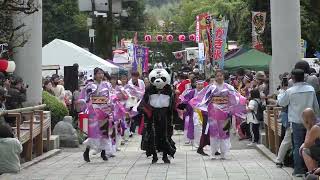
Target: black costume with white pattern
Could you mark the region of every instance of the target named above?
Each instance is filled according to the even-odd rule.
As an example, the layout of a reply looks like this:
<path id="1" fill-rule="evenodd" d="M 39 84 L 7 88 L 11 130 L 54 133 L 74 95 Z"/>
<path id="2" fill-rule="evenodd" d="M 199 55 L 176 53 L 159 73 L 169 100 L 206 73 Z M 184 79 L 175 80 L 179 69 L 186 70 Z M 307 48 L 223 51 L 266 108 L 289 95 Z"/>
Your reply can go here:
<path id="1" fill-rule="evenodd" d="M 170 163 L 167 157 L 167 155 L 174 157 L 176 150 L 175 143 L 171 138 L 173 134 L 172 117 L 172 89 L 170 85 L 167 80 L 168 73 L 163 69 L 156 69 L 152 71 L 157 71 L 157 73 L 151 72 L 149 76 L 151 83 L 150 87 L 146 91 L 144 96 L 142 105 L 144 106 L 145 111 L 149 111 L 149 113 L 145 113 L 145 118 L 146 130 L 143 139 L 143 146 L 146 151 L 146 156 L 153 156 L 153 164 L 158 160 L 157 156 L 157 152 L 163 152 L 163 161 L 166 163 Z"/>

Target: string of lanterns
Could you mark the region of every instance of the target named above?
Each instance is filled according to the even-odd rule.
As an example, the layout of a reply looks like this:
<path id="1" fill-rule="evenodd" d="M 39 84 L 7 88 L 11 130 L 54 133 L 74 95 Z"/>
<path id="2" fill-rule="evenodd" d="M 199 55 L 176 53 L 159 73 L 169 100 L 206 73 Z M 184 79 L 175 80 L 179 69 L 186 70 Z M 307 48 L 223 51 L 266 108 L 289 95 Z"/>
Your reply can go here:
<path id="1" fill-rule="evenodd" d="M 165 39 L 167 43 L 172 43 L 174 40 L 174 36 L 171 34 L 168 35 L 167 34 L 165 38 L 164 35 L 156 35 L 154 39 L 155 39 L 156 42 L 160 43 L 164 41 Z M 147 35 L 144 36 L 144 39 L 146 43 L 151 43 L 153 41 L 153 37 L 152 36 L 147 34 Z M 186 41 L 187 39 L 186 35 L 182 34 L 178 36 L 178 41 L 182 43 Z M 196 41 L 196 36 L 195 34 L 191 34 L 188 36 L 188 40 L 194 42 Z"/>

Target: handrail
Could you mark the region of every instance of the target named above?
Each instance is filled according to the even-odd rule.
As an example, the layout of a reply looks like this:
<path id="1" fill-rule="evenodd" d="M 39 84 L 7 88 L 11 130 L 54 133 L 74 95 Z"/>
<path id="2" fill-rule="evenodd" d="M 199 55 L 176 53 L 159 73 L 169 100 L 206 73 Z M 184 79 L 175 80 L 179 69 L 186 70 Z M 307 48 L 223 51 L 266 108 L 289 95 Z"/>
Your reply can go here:
<path id="1" fill-rule="evenodd" d="M 29 107 L 16 109 L 10 110 L 5 110 L 1 112 L 0 111 L 0 116 L 3 116 L 8 114 L 9 113 L 20 113 L 28 111 L 33 111 L 43 109 L 46 107 L 46 104 L 42 104 L 42 105 L 33 106 Z"/>

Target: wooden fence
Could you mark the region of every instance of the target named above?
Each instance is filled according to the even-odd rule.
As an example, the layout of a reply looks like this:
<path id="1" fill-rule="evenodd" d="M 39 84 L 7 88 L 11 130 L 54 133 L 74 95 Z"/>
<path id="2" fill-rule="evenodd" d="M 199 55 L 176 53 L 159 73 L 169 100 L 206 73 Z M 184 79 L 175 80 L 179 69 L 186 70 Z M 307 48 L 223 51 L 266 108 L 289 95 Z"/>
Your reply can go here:
<path id="1" fill-rule="evenodd" d="M 266 110 L 264 113 L 264 121 L 266 136 L 266 141 L 264 145 L 268 148 L 274 153 L 277 154 L 279 149 L 280 144 L 281 130 L 281 124 L 279 120 L 279 116 L 282 108 L 281 107 L 273 106 L 267 106 Z"/>
<path id="2" fill-rule="evenodd" d="M 11 110 L 7 110 L 0 113 L 0 115 L 10 117 L 15 119 L 15 127 L 13 127 L 15 131 L 16 137 L 23 145 L 23 151 L 21 155 L 27 162 L 33 159 L 33 155 L 38 156 L 43 155 L 43 138 L 46 134 L 47 142 L 47 149 L 49 149 L 49 144 L 51 132 L 51 119 L 50 112 L 46 111 L 43 111 L 46 105 L 42 105 L 24 108 Z"/>

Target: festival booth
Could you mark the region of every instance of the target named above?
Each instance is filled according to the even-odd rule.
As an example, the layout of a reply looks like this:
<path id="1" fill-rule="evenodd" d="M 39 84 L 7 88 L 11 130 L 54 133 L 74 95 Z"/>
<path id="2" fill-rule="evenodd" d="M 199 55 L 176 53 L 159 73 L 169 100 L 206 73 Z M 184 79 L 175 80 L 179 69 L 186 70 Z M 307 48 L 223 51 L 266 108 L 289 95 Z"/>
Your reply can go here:
<path id="1" fill-rule="evenodd" d="M 269 55 L 259 51 L 255 49 L 252 49 L 238 56 L 236 56 L 225 61 L 225 65 L 224 68 L 229 71 L 235 71 L 241 67 L 245 69 L 248 69 L 258 71 L 268 71 L 269 69 L 269 65 L 271 61 L 272 57 Z"/>
<path id="2" fill-rule="evenodd" d="M 99 67 L 111 74 L 114 73 L 118 73 L 119 67 L 99 57 L 80 47 L 70 42 L 58 39 L 56 39 L 51 42 L 42 48 L 42 66 L 53 65 L 58 65 L 62 68 L 57 72 L 62 75 L 64 66 L 71 66 L 76 63 L 79 65 L 79 71 L 82 72 L 93 71 L 94 67 Z M 43 72 L 43 76 L 49 75 L 54 72 Z"/>

